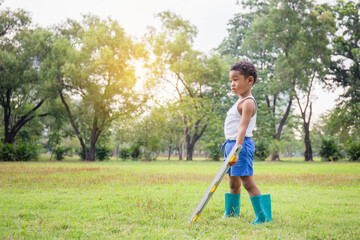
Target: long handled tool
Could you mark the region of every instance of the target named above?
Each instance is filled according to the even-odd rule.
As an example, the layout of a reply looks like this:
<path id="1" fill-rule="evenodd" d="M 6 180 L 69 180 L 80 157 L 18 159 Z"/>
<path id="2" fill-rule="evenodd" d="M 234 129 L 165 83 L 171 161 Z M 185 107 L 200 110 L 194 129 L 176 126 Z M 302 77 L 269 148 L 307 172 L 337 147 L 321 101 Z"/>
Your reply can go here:
<path id="1" fill-rule="evenodd" d="M 204 209 L 208 202 L 212 196 L 228 170 L 230 168 L 229 163 L 233 161 L 239 153 L 241 150 L 242 146 L 240 145 L 235 145 L 223 163 L 220 169 L 216 175 L 207 189 L 205 193 L 196 207 L 189 219 L 189 221 L 193 222 L 197 220 L 199 216 Z"/>

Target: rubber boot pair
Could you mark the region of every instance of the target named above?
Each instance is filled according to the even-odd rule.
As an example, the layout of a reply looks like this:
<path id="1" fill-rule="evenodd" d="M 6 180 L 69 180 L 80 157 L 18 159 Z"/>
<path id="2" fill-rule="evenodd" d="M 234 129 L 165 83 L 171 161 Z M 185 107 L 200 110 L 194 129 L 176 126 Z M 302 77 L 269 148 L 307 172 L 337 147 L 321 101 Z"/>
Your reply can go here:
<path id="1" fill-rule="evenodd" d="M 272 221 L 271 210 L 271 203 L 270 194 L 265 194 L 267 195 L 261 195 L 250 197 L 254 210 L 256 217 L 256 219 L 251 223 L 254 225 Z M 225 193 L 225 212 L 223 218 L 226 217 L 239 217 L 240 215 L 240 194 L 235 194 Z"/>

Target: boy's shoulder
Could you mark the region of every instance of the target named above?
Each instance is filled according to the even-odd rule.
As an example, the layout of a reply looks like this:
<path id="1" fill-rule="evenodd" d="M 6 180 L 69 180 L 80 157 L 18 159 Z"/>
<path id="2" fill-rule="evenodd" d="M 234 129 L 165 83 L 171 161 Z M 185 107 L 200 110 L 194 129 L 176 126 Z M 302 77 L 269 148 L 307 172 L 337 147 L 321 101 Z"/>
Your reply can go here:
<path id="1" fill-rule="evenodd" d="M 257 108 L 256 99 L 251 96 L 243 101 L 239 102 L 238 106 L 237 104 L 237 109 L 240 114 L 243 115 L 242 113 L 243 111 L 244 110 L 249 113 L 251 113 L 252 117 L 255 113 Z"/>

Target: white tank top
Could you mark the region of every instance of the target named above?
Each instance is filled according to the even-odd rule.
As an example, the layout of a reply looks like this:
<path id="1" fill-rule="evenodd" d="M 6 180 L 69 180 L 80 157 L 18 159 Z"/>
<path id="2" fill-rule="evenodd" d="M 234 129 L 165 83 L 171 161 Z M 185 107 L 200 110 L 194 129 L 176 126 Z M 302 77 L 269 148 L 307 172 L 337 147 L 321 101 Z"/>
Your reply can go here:
<path id="1" fill-rule="evenodd" d="M 237 107 L 239 103 L 249 98 L 252 98 L 255 102 L 256 103 L 255 99 L 253 96 L 249 96 L 240 100 L 240 99 L 231 107 L 227 113 L 227 115 L 225 121 L 224 128 L 225 138 L 228 140 L 236 140 L 238 132 L 238 128 L 242 117 L 238 111 Z M 252 137 L 252 133 L 255 127 L 256 123 L 256 118 L 257 110 L 254 115 L 250 120 L 248 127 L 245 134 L 245 137 Z"/>

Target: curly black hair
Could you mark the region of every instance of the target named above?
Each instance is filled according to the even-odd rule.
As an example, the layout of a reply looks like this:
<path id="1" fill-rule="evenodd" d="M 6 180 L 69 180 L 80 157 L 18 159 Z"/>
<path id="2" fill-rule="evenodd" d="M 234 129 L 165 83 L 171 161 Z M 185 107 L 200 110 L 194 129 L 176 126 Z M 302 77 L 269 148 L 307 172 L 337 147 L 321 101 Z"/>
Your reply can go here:
<path id="1" fill-rule="evenodd" d="M 257 77 L 257 72 L 255 66 L 250 62 L 245 61 L 241 61 L 236 63 L 231 66 L 230 71 L 234 71 L 234 70 L 238 71 L 247 78 L 247 77 L 252 76 L 254 80 L 253 84 L 255 84 Z"/>

